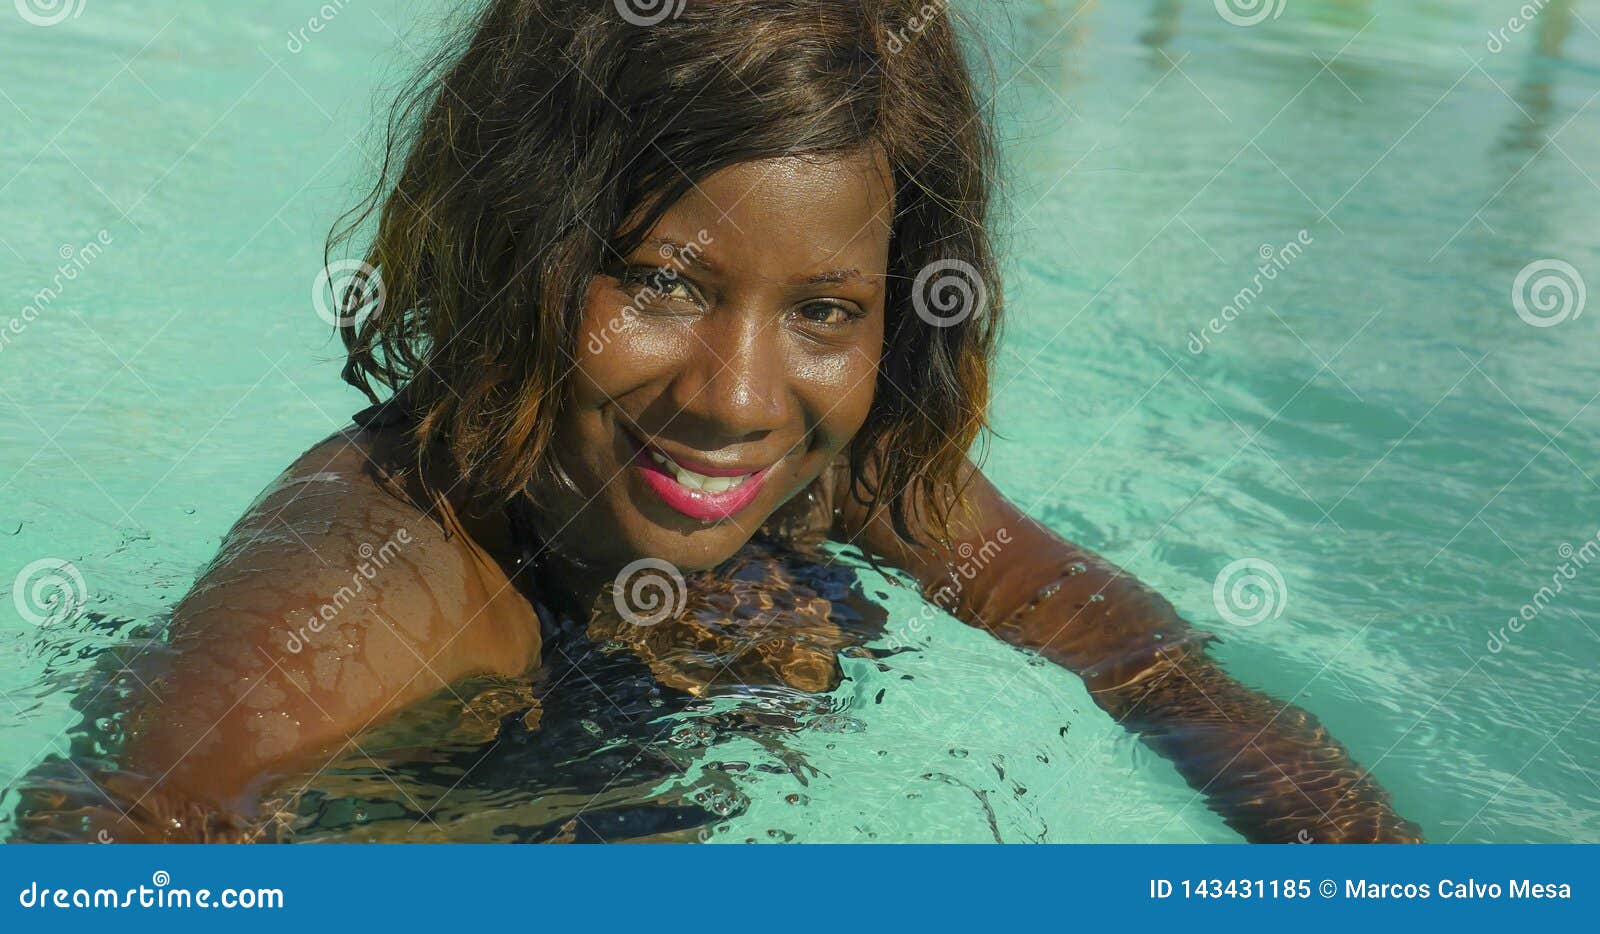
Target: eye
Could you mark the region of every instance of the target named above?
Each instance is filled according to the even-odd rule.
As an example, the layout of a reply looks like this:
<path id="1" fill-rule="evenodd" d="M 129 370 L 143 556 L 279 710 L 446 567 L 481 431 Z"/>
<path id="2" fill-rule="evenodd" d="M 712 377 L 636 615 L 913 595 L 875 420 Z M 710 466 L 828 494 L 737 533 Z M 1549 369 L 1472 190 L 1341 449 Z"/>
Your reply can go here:
<path id="1" fill-rule="evenodd" d="M 862 316 L 861 313 L 843 305 L 829 302 L 811 302 L 798 308 L 798 314 L 809 323 L 829 327 L 841 327 Z"/>
<path id="2" fill-rule="evenodd" d="M 677 301 L 698 302 L 698 297 L 689 282 L 674 270 L 665 267 L 631 266 L 623 269 L 618 277 L 623 289 L 633 294 L 638 305 L 647 306 L 660 301 Z"/>

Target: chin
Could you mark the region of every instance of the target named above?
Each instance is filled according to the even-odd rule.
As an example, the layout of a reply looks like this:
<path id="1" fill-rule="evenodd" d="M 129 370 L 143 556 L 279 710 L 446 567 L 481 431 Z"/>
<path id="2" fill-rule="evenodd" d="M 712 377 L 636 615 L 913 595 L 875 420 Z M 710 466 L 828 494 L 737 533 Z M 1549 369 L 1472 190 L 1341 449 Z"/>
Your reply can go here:
<path id="1" fill-rule="evenodd" d="M 715 534 L 708 530 L 702 533 L 684 536 L 670 533 L 660 536 L 663 540 L 646 547 L 637 557 L 650 557 L 667 561 L 682 572 L 711 570 L 733 557 L 752 537 L 736 530 L 731 535 L 717 530 Z"/>

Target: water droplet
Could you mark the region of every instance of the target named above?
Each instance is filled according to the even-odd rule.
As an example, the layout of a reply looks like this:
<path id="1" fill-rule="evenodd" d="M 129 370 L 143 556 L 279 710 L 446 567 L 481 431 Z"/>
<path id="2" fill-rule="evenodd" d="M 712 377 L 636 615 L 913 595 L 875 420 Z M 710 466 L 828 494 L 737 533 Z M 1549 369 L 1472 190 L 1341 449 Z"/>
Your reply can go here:
<path id="1" fill-rule="evenodd" d="M 696 721 L 688 723 L 683 723 L 674 728 L 669 737 L 669 741 L 675 746 L 682 748 L 690 748 L 709 745 L 716 739 L 716 732 L 710 725 L 702 721 Z"/>
<path id="2" fill-rule="evenodd" d="M 1081 574 L 1087 571 L 1087 568 L 1085 564 L 1081 562 L 1075 562 L 1069 566 L 1068 570 L 1073 575 Z"/>
<path id="3" fill-rule="evenodd" d="M 1092 603 L 1104 602 L 1105 598 L 1104 595 L 1099 593 L 1089 595 L 1088 601 Z"/>
<path id="4" fill-rule="evenodd" d="M 949 750 L 948 753 L 951 757 L 958 759 L 963 759 L 968 757 L 969 753 L 967 749 L 959 747 L 954 747 Z"/>
<path id="5" fill-rule="evenodd" d="M 700 790 L 693 799 L 708 811 L 720 817 L 727 817 L 743 811 L 748 805 L 748 799 L 737 792 L 723 789 Z"/>
<path id="6" fill-rule="evenodd" d="M 1062 585 L 1058 582 L 1052 582 L 1039 590 L 1036 596 L 1036 601 L 1041 601 L 1046 600 L 1058 593 L 1061 589 Z"/>
<path id="7" fill-rule="evenodd" d="M 812 728 L 820 732 L 845 734 L 863 732 L 866 728 L 866 724 L 860 720 L 852 717 L 834 714 L 820 717 L 812 722 Z"/>
<path id="8" fill-rule="evenodd" d="M 803 806 L 809 803 L 809 797 L 800 793 L 791 793 L 785 797 L 785 801 L 792 805 Z"/>

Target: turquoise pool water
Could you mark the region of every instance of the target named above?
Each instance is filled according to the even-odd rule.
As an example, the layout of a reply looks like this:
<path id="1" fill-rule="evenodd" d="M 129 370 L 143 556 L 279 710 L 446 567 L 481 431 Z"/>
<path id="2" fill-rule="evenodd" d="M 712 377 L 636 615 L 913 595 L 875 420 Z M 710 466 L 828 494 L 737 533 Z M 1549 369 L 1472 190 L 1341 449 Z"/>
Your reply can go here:
<path id="1" fill-rule="evenodd" d="M 1041 520 L 1125 566 L 1223 639 L 1219 654 L 1240 678 L 1314 711 L 1435 841 L 1600 841 L 1599 564 L 1582 557 L 1600 530 L 1600 310 L 1532 285 L 1548 274 L 1600 288 L 1600 11 L 1551 1 L 1526 22 L 1512 2 L 1392 4 L 1289 0 L 1263 23 L 1236 26 L 1210 2 L 985 2 L 975 22 L 991 52 L 1010 170 L 1003 231 L 1011 323 L 1002 354 L 990 474 Z M 369 113 L 454 4 L 437 1 L 320 3 L 89 0 L 75 19 L 40 27 L 0 9 L 0 749 L 0 812 L 10 813 L 17 777 L 69 744 L 77 694 L 104 648 L 152 636 L 240 511 L 292 456 L 340 425 L 360 401 L 338 381 L 337 348 L 310 306 L 323 232 L 369 168 Z M 847 657 L 845 686 L 825 698 L 735 698 L 668 715 L 714 725 L 669 745 L 679 768 L 612 795 L 696 799 L 726 814 L 713 839 L 1165 841 L 1236 840 L 1174 774 L 1097 710 L 1074 678 L 941 616 L 884 665 Z M 366 761 L 342 770 L 320 824 L 329 839 L 360 838 L 370 815 L 413 794 L 429 804 L 414 833 L 432 839 L 505 838 L 482 814 L 525 806 L 510 791 L 455 788 L 449 768 L 362 776 Z M 13 609 L 12 577 L 41 558 L 70 560 L 83 576 L 87 602 L 70 621 L 40 629 Z M 1218 575 L 1242 558 L 1272 565 L 1277 615 L 1243 626 Z M 891 632 L 920 616 L 916 603 L 861 573 Z M 730 727 L 755 709 L 806 726 L 775 734 Z M 39 314 L 21 318 L 43 288 L 56 293 Z"/>

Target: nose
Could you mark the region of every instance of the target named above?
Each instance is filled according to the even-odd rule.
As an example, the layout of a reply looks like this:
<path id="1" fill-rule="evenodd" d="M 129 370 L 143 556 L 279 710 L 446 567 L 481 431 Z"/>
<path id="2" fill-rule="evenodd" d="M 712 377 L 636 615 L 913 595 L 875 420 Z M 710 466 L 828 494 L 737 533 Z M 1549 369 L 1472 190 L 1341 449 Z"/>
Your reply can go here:
<path id="1" fill-rule="evenodd" d="M 781 329 L 758 315 L 710 315 L 700 329 L 685 364 L 673 382 L 670 395 L 678 413 L 673 421 L 691 443 L 707 451 L 760 439 L 784 426 L 791 413 L 781 349 Z"/>

